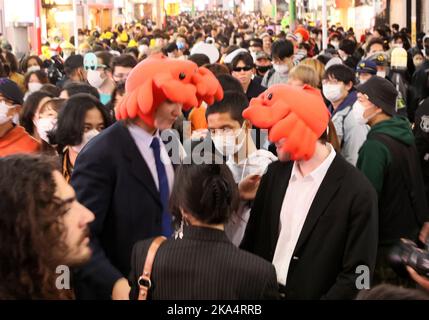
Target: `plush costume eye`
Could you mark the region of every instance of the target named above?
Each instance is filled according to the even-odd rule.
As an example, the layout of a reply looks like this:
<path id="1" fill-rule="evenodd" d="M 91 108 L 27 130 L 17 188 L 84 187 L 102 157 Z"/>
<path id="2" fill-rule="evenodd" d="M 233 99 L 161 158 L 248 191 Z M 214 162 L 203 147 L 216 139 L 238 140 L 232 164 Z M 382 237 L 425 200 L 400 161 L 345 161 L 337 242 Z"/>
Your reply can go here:
<path id="1" fill-rule="evenodd" d="M 185 79 L 186 75 L 186 74 L 182 72 L 182 73 L 179 74 L 179 79 L 181 80 Z"/>
<path id="2" fill-rule="evenodd" d="M 267 99 L 270 100 L 272 99 L 273 95 L 271 92 L 269 95 L 268 93 Z"/>

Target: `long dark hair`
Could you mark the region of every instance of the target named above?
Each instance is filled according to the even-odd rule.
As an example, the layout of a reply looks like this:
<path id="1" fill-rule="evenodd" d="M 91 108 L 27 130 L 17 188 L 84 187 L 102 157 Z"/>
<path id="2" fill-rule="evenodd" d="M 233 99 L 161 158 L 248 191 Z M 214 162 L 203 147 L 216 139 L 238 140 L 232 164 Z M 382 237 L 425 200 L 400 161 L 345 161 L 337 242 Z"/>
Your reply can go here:
<path id="1" fill-rule="evenodd" d="M 72 297 L 70 291 L 64 290 L 58 290 L 55 286 L 56 277 L 55 268 L 62 263 L 67 252 L 67 246 L 64 241 L 65 231 L 62 218 L 66 212 L 66 206 L 55 194 L 57 187 L 53 177 L 53 172 L 56 168 L 55 162 L 45 157 L 39 156 L 15 155 L 7 157 L 0 158 L 0 174 L 1 178 L 0 189 L 0 280 L 0 299 L 59 299 Z"/>

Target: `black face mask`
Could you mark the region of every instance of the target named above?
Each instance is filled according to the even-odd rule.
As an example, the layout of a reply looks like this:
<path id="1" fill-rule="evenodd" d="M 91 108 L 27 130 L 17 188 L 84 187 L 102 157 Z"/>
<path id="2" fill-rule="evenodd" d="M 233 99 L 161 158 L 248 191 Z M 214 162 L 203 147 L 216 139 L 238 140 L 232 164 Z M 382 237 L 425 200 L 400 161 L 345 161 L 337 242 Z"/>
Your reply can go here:
<path id="1" fill-rule="evenodd" d="M 268 71 L 273 67 L 271 66 L 257 66 L 256 69 L 258 72 L 263 73 L 267 72 Z"/>

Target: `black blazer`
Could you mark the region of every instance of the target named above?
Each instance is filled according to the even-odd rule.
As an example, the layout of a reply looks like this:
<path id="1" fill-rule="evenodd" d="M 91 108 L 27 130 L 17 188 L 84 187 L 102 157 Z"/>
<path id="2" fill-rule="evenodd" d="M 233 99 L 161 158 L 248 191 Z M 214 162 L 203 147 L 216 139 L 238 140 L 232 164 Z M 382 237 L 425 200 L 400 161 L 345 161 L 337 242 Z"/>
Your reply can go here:
<path id="1" fill-rule="evenodd" d="M 131 135 L 123 122 L 119 121 L 112 125 L 90 141 L 78 156 L 72 176 L 71 183 L 76 191 L 78 201 L 95 213 L 95 221 L 90 225 L 91 235 L 91 246 L 93 254 L 89 263 L 76 271 L 75 278 L 75 289 L 77 298 L 84 299 L 110 299 L 113 285 L 119 278 L 129 276 L 131 253 L 134 244 L 138 241 L 161 234 L 161 228 L 162 206 L 159 194 L 152 176 Z"/>
<path id="2" fill-rule="evenodd" d="M 184 227 L 183 239 L 170 239 L 163 243 L 156 254 L 152 270 L 152 288 L 149 293 L 149 299 L 177 300 L 260 299 L 278 299 L 278 290 L 275 270 L 273 265 L 258 257 L 235 247 L 229 240 L 224 231 L 202 227 Z M 137 280 L 141 275 L 149 246 L 153 239 L 149 239 L 136 244 L 133 250 L 129 280 L 131 288 L 130 299 L 138 299 L 138 287 Z"/>
<path id="3" fill-rule="evenodd" d="M 355 281 L 358 275 L 356 268 L 360 265 L 368 265 L 371 276 L 375 266 L 378 236 L 377 196 L 375 190 L 363 174 L 344 160 L 341 156 L 337 155 L 325 176 L 310 208 L 290 263 L 286 286 L 286 299 L 353 299 L 357 292 Z M 256 254 L 271 262 L 274 255 L 279 234 L 279 222 L 281 208 L 291 174 L 293 163 L 274 162 L 270 165 L 267 172 L 263 177 L 255 199 L 241 248 Z"/>
<path id="4" fill-rule="evenodd" d="M 268 89 L 264 87 L 260 84 L 260 81 L 258 84 L 258 81 L 254 79 L 252 79 L 247 90 L 246 95 L 249 101 L 249 103 L 251 99 L 257 97 L 266 90 Z"/>

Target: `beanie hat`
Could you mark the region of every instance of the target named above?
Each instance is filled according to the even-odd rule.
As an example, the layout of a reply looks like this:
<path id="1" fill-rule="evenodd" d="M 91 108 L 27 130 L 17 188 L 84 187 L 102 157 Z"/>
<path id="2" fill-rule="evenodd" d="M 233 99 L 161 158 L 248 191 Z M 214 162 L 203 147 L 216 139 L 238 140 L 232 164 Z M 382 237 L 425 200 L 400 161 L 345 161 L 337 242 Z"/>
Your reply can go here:
<path id="1" fill-rule="evenodd" d="M 269 140 L 276 143 L 284 137 L 286 140 L 283 146 L 283 151 L 290 154 L 292 160 L 310 159 L 314 153 L 317 141 L 326 129 L 329 121 L 330 116 L 320 91 L 309 86 L 297 87 L 284 84 L 280 84 L 272 86 L 256 98 L 252 99 L 248 108 L 243 111 L 243 117 L 259 128 L 265 129 L 269 129 Z"/>

